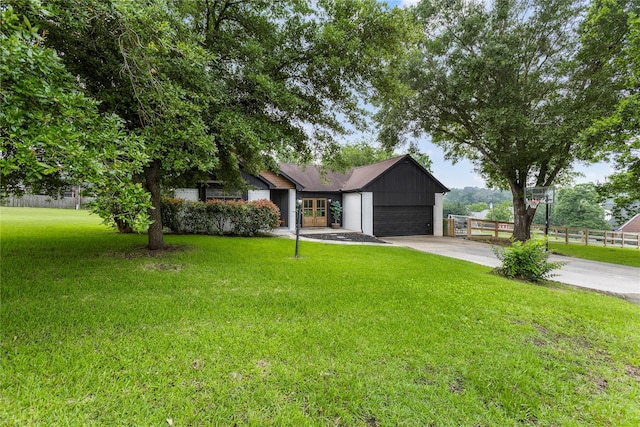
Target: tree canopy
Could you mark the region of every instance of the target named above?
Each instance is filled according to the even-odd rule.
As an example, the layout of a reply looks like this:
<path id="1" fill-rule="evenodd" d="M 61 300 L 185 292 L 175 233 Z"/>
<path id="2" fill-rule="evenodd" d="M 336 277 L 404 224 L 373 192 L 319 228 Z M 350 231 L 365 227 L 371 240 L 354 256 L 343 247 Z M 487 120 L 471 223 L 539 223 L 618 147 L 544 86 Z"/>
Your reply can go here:
<path id="1" fill-rule="evenodd" d="M 579 184 L 572 187 L 563 187 L 556 190 L 555 203 L 549 206 L 550 212 L 550 225 L 566 227 L 586 228 L 596 230 L 606 230 L 611 228 L 605 219 L 605 213 L 603 208 L 599 203 L 599 198 L 594 184 Z M 540 223 L 545 223 L 542 217 Z M 542 206 L 541 211 L 544 212 L 544 206 Z"/>
<path id="2" fill-rule="evenodd" d="M 600 206 L 597 192 L 592 184 L 579 184 L 571 188 L 559 188 L 557 196 L 557 201 L 553 208 L 552 221 L 552 225 L 558 225 L 599 230 L 611 229 L 605 218 L 605 214 L 604 209 Z"/>
<path id="3" fill-rule="evenodd" d="M 127 213 L 126 220 L 132 223 L 144 224 L 144 219 L 135 214 L 148 207 L 148 199 L 140 185 L 134 183 L 133 175 L 141 170 L 147 159 L 138 138 L 126 135 L 121 118 L 113 114 L 99 114 L 97 102 L 78 87 L 73 75 L 66 70 L 61 59 L 53 49 L 46 47 L 38 28 L 8 5 L 0 10 L 1 19 L 0 38 L 2 45 L 0 52 L 0 144 L 0 195 L 32 193 L 59 196 L 64 189 L 72 185 L 87 185 L 92 195 L 98 197 L 98 204 L 125 193 L 130 196 L 119 201 L 119 207 Z M 35 3 L 31 6 L 34 13 L 49 17 L 49 10 Z"/>
<path id="4" fill-rule="evenodd" d="M 607 150 L 613 157 L 616 170 L 599 189 L 602 199 L 613 198 L 615 203 L 613 213 L 620 222 L 625 220 L 623 212 L 634 215 L 632 207 L 640 202 L 640 34 L 640 5 L 637 1 L 625 0 L 594 0 L 581 30 L 583 45 L 581 56 L 585 61 L 597 61 L 598 67 L 594 71 L 594 75 L 600 80 L 602 85 L 613 86 L 620 89 L 622 96 L 613 112 L 597 119 L 583 134 L 585 141 L 591 144 L 605 143 Z"/>
<path id="5" fill-rule="evenodd" d="M 460 202 L 464 205 L 471 205 L 477 203 L 494 203 L 511 200 L 511 195 L 509 191 L 474 187 L 466 187 L 461 189 L 453 188 L 450 192 L 446 194 L 445 199 L 452 202 Z"/>
<path id="6" fill-rule="evenodd" d="M 164 246 L 159 202 L 163 185 L 192 183 L 213 171 L 229 186 L 240 186 L 240 162 L 248 172 L 257 172 L 274 163 L 278 153 L 291 152 L 306 161 L 336 145 L 338 137 L 347 132 L 347 123 L 358 128 L 364 125 L 367 112 L 362 106 L 362 99 L 375 103 L 383 98 L 396 96 L 402 86 L 396 73 L 406 47 L 416 38 L 408 13 L 396 8 L 390 9 L 374 0 L 322 0 L 311 3 L 301 0 L 208 1 L 160 0 L 137 2 L 114 0 L 53 0 L 47 3 L 51 14 L 40 13 L 26 2 L 14 0 L 9 3 L 46 33 L 43 44 L 59 53 L 63 65 L 83 92 L 97 100 L 100 112 L 117 114 L 123 121 L 128 135 L 137 137 L 143 144 L 140 150 L 147 158 L 143 173 L 137 177 L 143 184 L 151 197 L 149 247 L 156 250 Z"/>
<path id="7" fill-rule="evenodd" d="M 394 152 L 384 148 L 371 145 L 363 141 L 357 143 L 344 145 L 337 148 L 335 153 L 325 157 L 324 166 L 332 170 L 345 171 L 351 168 L 355 167 L 368 165 L 389 159 L 398 155 Z M 408 153 L 422 166 L 430 172 L 432 164 L 430 157 L 426 154 L 422 153 L 415 147 L 410 147 Z"/>
<path id="8" fill-rule="evenodd" d="M 485 219 L 506 222 L 510 222 L 514 219 L 512 202 L 504 201 L 497 203 L 493 204 L 493 206 L 487 214 Z"/>
<path id="9" fill-rule="evenodd" d="M 592 64 L 576 60 L 579 50 L 578 27 L 583 9 L 581 3 L 570 0 L 549 1 L 496 0 L 492 2 L 457 0 L 446 3 L 422 0 L 414 10 L 416 18 L 422 26 L 425 36 L 421 46 L 404 71 L 403 77 L 413 91 L 399 102 L 389 102 L 378 117 L 382 124 L 381 138 L 389 146 L 395 146 L 408 137 L 428 133 L 449 159 L 469 158 L 489 184 L 511 189 L 515 216 L 514 238 L 521 240 L 530 238 L 530 225 L 536 209 L 525 207 L 523 195 L 526 186 L 550 186 L 567 174 L 576 160 L 592 160 L 602 146 L 580 143 L 578 130 L 587 128 L 594 118 L 607 114 L 619 95 L 608 86 L 602 86 L 592 77 Z"/>
<path id="10" fill-rule="evenodd" d="M 471 212 L 481 212 L 485 210 L 489 209 L 490 205 L 486 202 L 477 202 L 466 206 Z"/>
<path id="11" fill-rule="evenodd" d="M 446 199 L 443 202 L 443 217 L 447 219 L 449 215 L 455 215 L 468 216 L 470 213 L 468 208 L 462 203 L 458 201 L 450 201 Z"/>

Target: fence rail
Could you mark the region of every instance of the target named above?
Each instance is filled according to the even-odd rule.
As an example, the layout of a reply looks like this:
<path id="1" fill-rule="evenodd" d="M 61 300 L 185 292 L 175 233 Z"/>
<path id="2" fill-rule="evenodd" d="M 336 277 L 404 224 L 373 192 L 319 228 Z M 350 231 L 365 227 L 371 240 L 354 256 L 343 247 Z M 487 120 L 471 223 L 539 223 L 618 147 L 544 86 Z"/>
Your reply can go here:
<path id="1" fill-rule="evenodd" d="M 616 231 L 583 229 L 578 228 L 550 226 L 548 234 L 549 241 L 571 244 L 597 245 L 604 246 L 616 246 L 640 248 L 640 233 L 633 233 Z M 533 225 L 531 230 L 533 234 L 544 235 L 545 226 Z"/>
<path id="2" fill-rule="evenodd" d="M 49 208 L 76 209 L 85 208 L 87 203 L 94 199 L 90 198 L 66 197 L 56 199 L 49 196 L 40 195 L 26 195 L 22 197 L 15 197 L 11 196 L 4 200 L 3 199 L 1 205 L 12 207 L 26 207 Z"/>
<path id="3" fill-rule="evenodd" d="M 570 244 L 577 244 L 601 246 L 608 246 L 627 247 L 640 249 L 640 233 L 632 233 L 616 231 L 583 229 L 579 228 L 567 227 L 549 226 L 548 237 L 550 242 Z M 467 218 L 466 227 L 466 237 L 470 239 L 477 238 L 509 238 L 513 235 L 514 223 L 510 222 L 504 222 Z M 532 235 L 545 235 L 545 225 L 532 225 L 531 230 Z M 453 227 L 456 231 L 455 235 L 459 235 L 458 228 Z"/>

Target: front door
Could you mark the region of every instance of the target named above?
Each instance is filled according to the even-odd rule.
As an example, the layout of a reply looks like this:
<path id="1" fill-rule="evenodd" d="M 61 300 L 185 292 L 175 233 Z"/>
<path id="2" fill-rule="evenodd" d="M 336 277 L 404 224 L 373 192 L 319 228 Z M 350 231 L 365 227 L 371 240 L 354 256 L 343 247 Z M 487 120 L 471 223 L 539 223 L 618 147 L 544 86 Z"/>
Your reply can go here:
<path id="1" fill-rule="evenodd" d="M 327 227 L 327 199 L 315 198 L 311 198 L 309 199 L 303 199 L 303 216 L 302 227 Z"/>

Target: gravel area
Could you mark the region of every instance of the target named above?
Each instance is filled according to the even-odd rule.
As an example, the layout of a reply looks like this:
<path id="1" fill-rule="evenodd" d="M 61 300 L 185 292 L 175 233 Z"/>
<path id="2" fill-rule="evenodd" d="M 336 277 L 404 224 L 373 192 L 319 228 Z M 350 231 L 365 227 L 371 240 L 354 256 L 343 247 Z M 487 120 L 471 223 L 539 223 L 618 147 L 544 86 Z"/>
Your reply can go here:
<path id="1" fill-rule="evenodd" d="M 324 240 L 340 241 L 349 242 L 368 243 L 372 243 L 387 244 L 387 243 L 372 236 L 360 233 L 323 233 L 319 234 L 307 234 L 301 235 L 301 237 L 313 239 Z"/>

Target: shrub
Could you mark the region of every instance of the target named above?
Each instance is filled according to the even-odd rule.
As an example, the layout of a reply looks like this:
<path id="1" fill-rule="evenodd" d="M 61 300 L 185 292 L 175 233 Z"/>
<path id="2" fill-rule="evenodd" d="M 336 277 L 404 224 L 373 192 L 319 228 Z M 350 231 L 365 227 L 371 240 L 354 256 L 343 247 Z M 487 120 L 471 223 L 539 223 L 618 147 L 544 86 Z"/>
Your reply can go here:
<path id="1" fill-rule="evenodd" d="M 161 202 L 161 215 L 163 226 L 169 229 L 174 232 L 180 228 L 180 225 L 178 219 L 179 215 L 178 213 L 182 207 L 184 200 L 171 198 L 163 198 Z"/>
<path id="2" fill-rule="evenodd" d="M 162 202 L 162 217 L 163 225 L 173 232 L 179 233 L 202 234 L 226 234 L 242 236 L 254 236 L 261 232 L 277 227 L 280 214 L 278 207 L 272 202 L 268 200 L 261 200 L 249 202 L 236 201 L 213 200 L 206 203 L 165 198 Z"/>
<path id="3" fill-rule="evenodd" d="M 260 230 L 272 229 L 278 227 L 279 223 L 280 212 L 278 207 L 274 203 L 269 200 L 262 199 L 246 203 L 248 204 L 249 210 L 248 216 L 250 217 L 251 221 L 247 224 L 246 229 L 250 234 L 248 235 L 256 235 Z"/>
<path id="4" fill-rule="evenodd" d="M 215 199 L 207 202 L 206 205 L 207 216 L 211 226 L 211 230 L 208 234 L 216 234 L 220 235 L 224 234 L 225 229 L 229 229 L 229 220 L 231 207 L 229 202 L 223 200 Z"/>
<path id="5" fill-rule="evenodd" d="M 543 239 L 531 239 L 523 243 L 519 241 L 513 241 L 511 247 L 494 247 L 493 250 L 496 255 L 502 262 L 502 266 L 496 269 L 497 273 L 506 277 L 520 279 L 532 282 L 537 282 L 555 276 L 551 272 L 562 267 L 565 263 L 560 263 L 548 262 L 549 252 L 546 251 L 546 241 Z"/>

